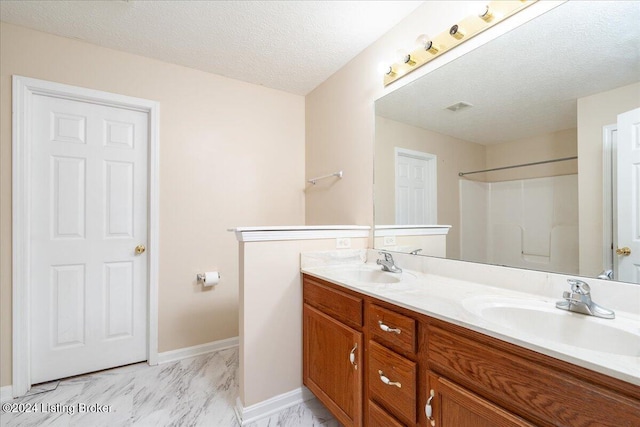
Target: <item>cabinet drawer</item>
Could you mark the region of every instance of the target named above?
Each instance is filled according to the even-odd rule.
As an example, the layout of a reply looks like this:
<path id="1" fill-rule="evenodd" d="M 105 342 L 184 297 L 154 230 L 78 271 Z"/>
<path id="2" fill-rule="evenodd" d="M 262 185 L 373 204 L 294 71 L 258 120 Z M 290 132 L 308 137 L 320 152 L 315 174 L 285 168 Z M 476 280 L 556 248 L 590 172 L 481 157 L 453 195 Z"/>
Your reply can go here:
<path id="1" fill-rule="evenodd" d="M 373 341 L 369 341 L 368 364 L 368 381 L 371 399 L 401 420 L 409 424 L 414 424 L 416 420 L 416 363 L 403 357 L 381 345 Z"/>
<path id="2" fill-rule="evenodd" d="M 373 338 L 379 342 L 409 353 L 415 353 L 416 347 L 416 321 L 411 318 L 373 304 L 369 308 L 367 319 L 367 328 Z"/>
<path id="3" fill-rule="evenodd" d="M 368 409 L 368 427 L 406 427 L 405 425 L 399 422 L 393 417 L 373 402 L 369 400 Z"/>
<path id="4" fill-rule="evenodd" d="M 594 425 L 615 427 L 628 426 L 640 426 L 640 406 L 639 402 L 592 384 L 581 381 L 553 368 L 523 358 L 518 355 L 495 349 L 484 342 L 477 342 L 454 332 L 430 326 L 429 332 L 428 356 L 430 369 L 443 375 L 510 410 L 542 426 L 590 426 Z"/>
<path id="5" fill-rule="evenodd" d="M 363 300 L 359 298 L 329 287 L 323 284 L 319 281 L 305 275 L 303 281 L 303 294 L 305 302 L 337 320 L 350 326 L 360 329 L 363 325 Z"/>

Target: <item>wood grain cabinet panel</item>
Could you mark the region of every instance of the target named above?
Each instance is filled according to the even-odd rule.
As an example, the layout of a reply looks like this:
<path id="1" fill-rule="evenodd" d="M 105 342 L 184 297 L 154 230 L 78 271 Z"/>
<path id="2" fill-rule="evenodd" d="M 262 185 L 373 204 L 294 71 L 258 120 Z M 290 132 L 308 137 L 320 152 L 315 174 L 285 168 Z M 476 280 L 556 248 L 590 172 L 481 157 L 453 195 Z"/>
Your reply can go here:
<path id="1" fill-rule="evenodd" d="M 625 427 L 640 427 L 640 403 L 597 386 L 579 380 L 565 373 L 526 360 L 516 355 L 492 348 L 485 342 L 472 340 L 449 331 L 431 326 L 429 330 L 428 358 L 430 369 L 460 384 L 481 394 L 542 426 L 559 426 L 582 427 L 592 426 Z"/>
<path id="2" fill-rule="evenodd" d="M 361 426 L 362 422 L 362 352 L 363 346 L 362 333 L 355 330 L 339 322 L 307 304 L 303 305 L 303 382 L 333 414 L 342 425 L 350 427 Z"/>
<path id="3" fill-rule="evenodd" d="M 416 350 L 416 322 L 414 319 L 373 304 L 369 308 L 367 314 L 367 324 L 366 326 L 371 338 L 387 346 L 405 352 L 413 354 Z"/>
<path id="4" fill-rule="evenodd" d="M 407 427 L 398 421 L 392 416 L 388 414 L 385 410 L 381 408 L 373 402 L 369 400 L 368 409 L 368 427 Z"/>
<path id="5" fill-rule="evenodd" d="M 430 374 L 429 379 L 430 388 L 434 391 L 434 397 L 431 402 L 432 416 L 435 426 L 450 427 L 534 427 L 536 426 L 512 414 L 445 379 Z"/>
<path id="6" fill-rule="evenodd" d="M 409 424 L 415 424 L 416 420 L 417 382 L 417 363 L 405 358 L 373 341 L 369 341 L 368 348 L 368 386 L 371 399 L 401 420 Z M 384 377 L 388 379 L 389 383 L 385 383 Z"/>

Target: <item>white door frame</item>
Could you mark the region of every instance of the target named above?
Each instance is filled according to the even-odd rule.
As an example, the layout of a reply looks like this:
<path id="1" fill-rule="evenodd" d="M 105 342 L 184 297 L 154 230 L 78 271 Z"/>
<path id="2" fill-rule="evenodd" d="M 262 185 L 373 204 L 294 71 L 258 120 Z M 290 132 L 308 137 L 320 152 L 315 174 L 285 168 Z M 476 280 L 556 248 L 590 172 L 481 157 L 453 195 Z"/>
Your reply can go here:
<path id="1" fill-rule="evenodd" d="M 13 397 L 25 395 L 30 387 L 30 279 L 29 274 L 30 240 L 29 229 L 30 219 L 29 214 L 31 185 L 30 181 L 31 117 L 33 96 L 41 95 L 119 108 L 124 108 L 148 113 L 149 121 L 148 176 L 148 283 L 147 360 L 150 365 L 158 364 L 158 284 L 159 248 L 159 102 L 19 76 L 13 75 L 12 160 L 12 255 L 13 261 L 12 284 L 12 362 L 13 370 L 12 387 Z"/>
<path id="2" fill-rule="evenodd" d="M 616 181 L 614 178 L 616 175 L 616 148 L 613 135 L 617 130 L 617 124 L 603 126 L 603 234 L 603 270 L 611 269 L 614 273 L 613 279 L 617 281 L 617 258 L 614 254 L 617 243 L 617 213 L 615 208 L 617 203 Z M 609 193 L 608 189 L 612 189 Z"/>

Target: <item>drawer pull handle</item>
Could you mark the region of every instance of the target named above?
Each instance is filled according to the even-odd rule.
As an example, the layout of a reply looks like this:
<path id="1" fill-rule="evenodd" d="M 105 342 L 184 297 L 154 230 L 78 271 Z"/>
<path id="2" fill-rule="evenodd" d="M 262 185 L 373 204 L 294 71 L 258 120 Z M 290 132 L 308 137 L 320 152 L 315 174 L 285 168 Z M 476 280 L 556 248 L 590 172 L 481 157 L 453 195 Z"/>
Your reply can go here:
<path id="1" fill-rule="evenodd" d="M 378 372 L 380 379 L 384 384 L 399 387 L 397 388 L 401 388 L 402 386 L 400 382 L 396 382 L 392 381 L 387 377 L 384 375 L 383 371 L 379 370 Z"/>
<path id="2" fill-rule="evenodd" d="M 433 409 L 431 403 L 435 395 L 435 393 L 433 389 L 430 391 L 430 395 L 427 401 L 425 408 L 425 414 L 427 418 L 430 422 L 431 426 L 435 426 L 435 420 L 432 415 L 433 415 Z"/>
<path id="3" fill-rule="evenodd" d="M 401 333 L 401 329 L 397 328 L 394 328 L 390 327 L 382 322 L 383 321 L 378 321 L 380 329 L 386 332 L 389 332 L 399 334 Z"/>
<path id="4" fill-rule="evenodd" d="M 354 346 L 352 349 L 349 354 L 349 360 L 352 365 L 353 365 L 355 370 L 357 370 L 358 366 L 356 362 L 355 361 L 355 352 L 357 349 L 358 345 L 356 342 Z"/>

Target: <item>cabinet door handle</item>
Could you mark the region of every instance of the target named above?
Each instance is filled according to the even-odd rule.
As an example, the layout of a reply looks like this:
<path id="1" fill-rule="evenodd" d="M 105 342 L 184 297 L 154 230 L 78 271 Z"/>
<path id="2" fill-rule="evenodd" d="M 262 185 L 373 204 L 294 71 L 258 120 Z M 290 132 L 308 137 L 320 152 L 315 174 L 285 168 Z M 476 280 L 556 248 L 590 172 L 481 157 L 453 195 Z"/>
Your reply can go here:
<path id="1" fill-rule="evenodd" d="M 433 415 L 433 409 L 431 403 L 435 395 L 435 394 L 434 389 L 430 390 L 430 394 L 425 407 L 425 414 L 430 423 L 431 426 L 435 426 L 435 420 L 432 415 Z"/>
<path id="2" fill-rule="evenodd" d="M 397 388 L 401 388 L 402 386 L 400 382 L 396 382 L 392 381 L 387 377 L 384 375 L 383 371 L 379 370 L 378 372 L 380 379 L 384 384 L 399 387 Z"/>
<path id="3" fill-rule="evenodd" d="M 389 332 L 399 334 L 401 333 L 401 329 L 397 328 L 393 328 L 385 324 L 381 321 L 378 321 L 380 329 L 386 332 Z"/>
<path id="4" fill-rule="evenodd" d="M 354 346 L 352 349 L 349 354 L 349 360 L 352 365 L 353 365 L 355 370 L 357 370 L 358 366 L 356 362 L 355 361 L 355 352 L 357 349 L 358 345 L 356 342 Z"/>

